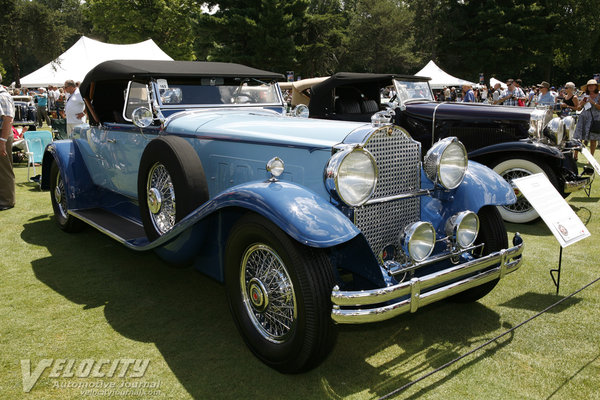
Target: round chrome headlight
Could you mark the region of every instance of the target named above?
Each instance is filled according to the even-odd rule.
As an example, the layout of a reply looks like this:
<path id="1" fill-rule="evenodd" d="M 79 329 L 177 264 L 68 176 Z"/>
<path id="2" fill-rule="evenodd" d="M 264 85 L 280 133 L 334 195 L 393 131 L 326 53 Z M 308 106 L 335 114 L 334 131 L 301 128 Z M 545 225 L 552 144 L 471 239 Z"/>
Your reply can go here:
<path id="1" fill-rule="evenodd" d="M 375 160 L 371 154 L 363 148 L 358 147 L 351 149 L 343 150 L 333 155 L 329 161 L 325 174 L 326 186 L 330 193 L 334 194 L 343 202 L 351 206 L 356 207 L 365 203 L 372 195 L 376 187 L 378 171 Z"/>
<path id="2" fill-rule="evenodd" d="M 463 211 L 449 218 L 446 224 L 446 233 L 460 248 L 466 248 L 472 245 L 475 241 L 477 237 L 479 228 L 479 220 L 477 214 L 471 211 Z"/>
<path id="3" fill-rule="evenodd" d="M 559 145 L 562 143 L 564 135 L 564 124 L 561 118 L 555 117 L 549 122 L 547 126 L 544 130 L 544 135 L 550 139 L 554 144 Z"/>
<path id="4" fill-rule="evenodd" d="M 436 142 L 424 157 L 424 169 L 428 178 L 435 183 L 440 183 L 445 189 L 453 189 L 459 186 L 462 182 L 467 169 L 468 163 L 467 153 L 463 144 L 455 137 L 449 137 Z"/>
<path id="5" fill-rule="evenodd" d="M 421 262 L 431 255 L 432 252 L 435 245 L 436 238 L 435 231 L 431 223 L 419 221 L 421 222 L 416 222 L 406 228 L 403 233 L 400 240 L 402 248 L 405 254 L 409 255 L 411 259 L 417 262 Z"/>

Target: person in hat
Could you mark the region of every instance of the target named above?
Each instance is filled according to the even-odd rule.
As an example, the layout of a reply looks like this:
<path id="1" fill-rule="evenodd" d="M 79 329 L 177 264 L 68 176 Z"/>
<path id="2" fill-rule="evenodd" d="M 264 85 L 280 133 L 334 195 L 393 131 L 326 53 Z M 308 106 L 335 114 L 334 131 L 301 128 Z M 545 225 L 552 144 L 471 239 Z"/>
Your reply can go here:
<path id="1" fill-rule="evenodd" d="M 12 166 L 12 144 L 13 140 L 12 125 L 15 114 L 15 108 L 12 98 L 4 86 L 0 85 L 0 211 L 6 210 L 14 207 L 15 203 L 15 177 Z M 0 74 L 0 84 L 2 80 L 2 76 Z"/>
<path id="2" fill-rule="evenodd" d="M 554 106 L 556 102 L 556 98 L 550 90 L 550 85 L 547 81 L 543 81 L 537 85 L 539 89 L 538 105 L 549 106 L 555 107 Z"/>
<path id="3" fill-rule="evenodd" d="M 597 80 L 591 79 L 584 85 L 580 89 L 585 92 L 583 98 L 579 101 L 578 110 L 582 110 L 579 116 L 575 131 L 574 138 L 582 140 L 587 145 L 589 140 L 590 153 L 594 154 L 599 139 L 600 141 L 600 130 L 596 130 L 599 128 L 592 126 L 600 123 L 600 97 Z M 596 124 L 593 123 L 597 120 Z"/>

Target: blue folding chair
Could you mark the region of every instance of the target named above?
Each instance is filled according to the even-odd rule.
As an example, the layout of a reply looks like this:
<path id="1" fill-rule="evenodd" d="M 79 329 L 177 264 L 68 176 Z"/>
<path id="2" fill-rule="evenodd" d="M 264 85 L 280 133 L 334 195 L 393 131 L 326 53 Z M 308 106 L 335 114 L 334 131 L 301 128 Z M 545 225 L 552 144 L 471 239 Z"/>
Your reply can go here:
<path id="1" fill-rule="evenodd" d="M 33 167 L 33 177 L 37 176 L 35 164 L 40 164 L 42 161 L 43 155 L 47 145 L 51 143 L 53 139 L 52 133 L 49 131 L 27 131 L 24 133 L 24 137 L 26 144 L 26 153 L 28 160 L 28 180 L 30 180 L 30 167 Z"/>

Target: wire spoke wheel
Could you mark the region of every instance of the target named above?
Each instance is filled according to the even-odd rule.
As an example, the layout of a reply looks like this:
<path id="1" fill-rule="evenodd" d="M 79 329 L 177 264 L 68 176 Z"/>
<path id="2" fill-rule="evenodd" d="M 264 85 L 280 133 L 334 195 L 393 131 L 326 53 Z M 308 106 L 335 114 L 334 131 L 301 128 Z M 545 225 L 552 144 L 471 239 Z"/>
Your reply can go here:
<path id="1" fill-rule="evenodd" d="M 297 312 L 296 300 L 292 282 L 283 262 L 273 249 L 263 244 L 255 244 L 248 248 L 242 258 L 240 280 L 243 301 L 247 312 L 254 326 L 263 337 L 271 342 L 278 343 L 285 341 L 295 327 Z"/>
<path id="2" fill-rule="evenodd" d="M 518 168 L 514 168 L 506 171 L 501 175 L 504 179 L 510 183 L 514 191 L 517 198 L 516 203 L 509 205 L 504 205 L 503 207 L 511 212 L 520 213 L 531 211 L 532 207 L 523 194 L 519 190 L 512 182 L 513 179 L 515 179 L 531 175 L 531 172 L 523 169 Z"/>
<path id="3" fill-rule="evenodd" d="M 57 171 L 56 184 L 54 191 L 54 198 L 56 202 L 58 211 L 61 216 L 66 219 L 68 217 L 67 210 L 67 206 L 66 193 L 63 180 L 61 176 L 59 171 Z"/>
<path id="4" fill-rule="evenodd" d="M 174 226 L 176 221 L 176 204 L 175 193 L 171 177 L 165 166 L 160 163 L 155 163 L 152 167 L 148 175 L 147 186 L 147 200 L 150 216 L 154 227 L 160 234 L 164 234 Z"/>

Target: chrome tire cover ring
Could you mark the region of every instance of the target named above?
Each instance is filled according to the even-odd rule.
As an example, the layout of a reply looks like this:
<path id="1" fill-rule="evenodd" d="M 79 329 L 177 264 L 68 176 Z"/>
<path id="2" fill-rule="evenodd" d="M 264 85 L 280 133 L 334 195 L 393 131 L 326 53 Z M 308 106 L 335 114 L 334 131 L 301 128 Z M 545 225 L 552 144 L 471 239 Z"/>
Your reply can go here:
<path id="1" fill-rule="evenodd" d="M 149 171 L 146 188 L 146 197 L 148 202 L 150 193 L 155 192 L 160 193 L 161 205 L 155 212 L 150 211 L 153 207 L 149 207 L 150 218 L 156 231 L 161 235 L 167 232 L 175 225 L 176 219 L 176 201 L 174 188 L 170 174 L 164 165 L 160 163 L 155 163 Z"/>
<path id="2" fill-rule="evenodd" d="M 240 285 L 244 307 L 250 320 L 257 331 L 264 339 L 274 343 L 281 343 L 287 340 L 293 333 L 296 326 L 298 309 L 293 285 L 285 265 L 279 256 L 271 247 L 261 243 L 252 245 L 245 250 L 240 266 Z M 262 291 L 259 296 L 263 296 L 260 301 L 257 301 L 256 291 L 259 287 Z"/>
<path id="3" fill-rule="evenodd" d="M 54 196 L 56 203 L 58 207 L 58 210 L 61 216 L 66 219 L 68 217 L 67 210 L 67 202 L 65 189 L 63 180 L 59 170 L 57 175 L 56 186 L 54 192 Z"/>
<path id="4" fill-rule="evenodd" d="M 512 212 L 517 213 L 522 213 L 530 211 L 532 208 L 531 204 L 526 200 L 524 195 L 515 193 L 517 197 L 517 202 L 513 204 L 501 206 L 504 208 Z M 500 174 L 504 179 L 510 183 L 515 191 L 516 187 L 511 181 L 515 179 L 531 175 L 531 172 L 527 170 L 519 168 L 513 168 L 505 171 Z"/>

